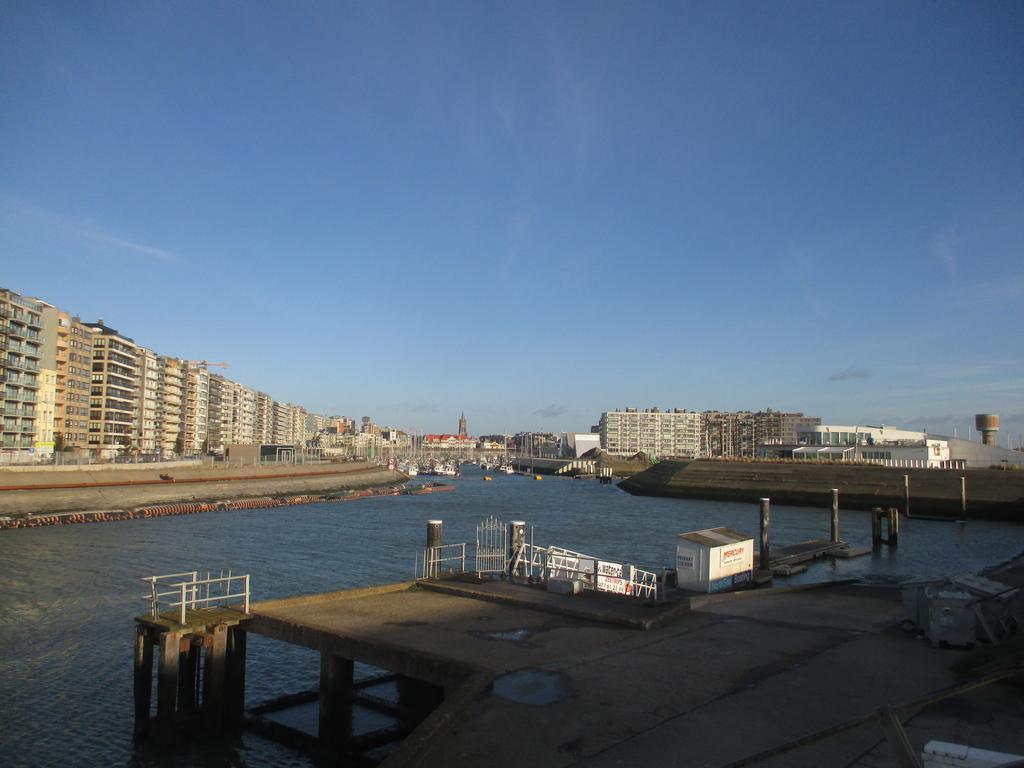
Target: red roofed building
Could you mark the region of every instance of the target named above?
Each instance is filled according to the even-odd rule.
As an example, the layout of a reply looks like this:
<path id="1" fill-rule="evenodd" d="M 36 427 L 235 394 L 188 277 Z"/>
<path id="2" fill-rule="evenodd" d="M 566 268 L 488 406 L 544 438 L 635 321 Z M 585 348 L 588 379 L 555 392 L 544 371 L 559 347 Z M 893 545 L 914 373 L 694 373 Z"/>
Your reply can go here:
<path id="1" fill-rule="evenodd" d="M 471 449 L 475 447 L 476 443 L 475 438 L 465 435 L 439 434 L 429 434 L 424 436 L 423 441 L 423 446 L 428 449 L 449 450 L 454 450 Z"/>

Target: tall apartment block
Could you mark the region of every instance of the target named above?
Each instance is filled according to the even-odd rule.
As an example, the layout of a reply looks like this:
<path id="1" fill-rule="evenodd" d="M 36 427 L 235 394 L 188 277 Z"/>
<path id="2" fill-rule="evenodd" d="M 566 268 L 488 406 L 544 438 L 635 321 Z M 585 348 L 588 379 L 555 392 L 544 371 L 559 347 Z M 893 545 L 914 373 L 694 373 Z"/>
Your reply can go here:
<path id="1" fill-rule="evenodd" d="M 707 411 L 703 413 L 704 447 L 705 455 L 715 457 L 751 457 L 757 455 L 757 447 L 762 444 L 796 444 L 797 427 L 807 425 L 817 425 L 821 423 L 820 417 L 808 417 L 801 413 L 787 413 L 769 410 L 756 412 L 729 412 Z"/>
<path id="2" fill-rule="evenodd" d="M 60 449 L 85 449 L 88 444 L 88 423 L 92 361 L 92 331 L 79 319 L 44 301 L 33 299 L 41 306 L 42 331 L 40 335 L 39 389 L 36 407 L 36 426 L 35 447 L 38 453 L 44 455 Z"/>
<path id="3" fill-rule="evenodd" d="M 3 413 L 2 446 L 4 451 L 29 453 L 35 450 L 36 423 L 39 386 L 39 369 L 42 322 L 42 304 L 5 289 L 0 289 L 0 388 L 0 409 Z"/>
<path id="4" fill-rule="evenodd" d="M 137 444 L 139 428 L 139 404 L 138 389 L 139 367 L 139 348 L 132 339 L 105 325 L 101 319 L 87 324 L 93 331 L 93 355 L 89 423 L 89 447 L 102 457 L 113 457 Z"/>
<path id="5" fill-rule="evenodd" d="M 641 451 L 653 456 L 697 457 L 701 455 L 701 414 L 681 409 L 662 411 L 656 408 L 642 410 L 629 408 L 602 413 L 599 426 L 602 446 L 613 455 L 631 455 Z"/>
<path id="6" fill-rule="evenodd" d="M 185 362 L 184 367 L 185 402 L 184 407 L 184 453 L 197 454 L 207 451 L 209 396 L 209 383 L 210 375 L 206 367 Z"/>

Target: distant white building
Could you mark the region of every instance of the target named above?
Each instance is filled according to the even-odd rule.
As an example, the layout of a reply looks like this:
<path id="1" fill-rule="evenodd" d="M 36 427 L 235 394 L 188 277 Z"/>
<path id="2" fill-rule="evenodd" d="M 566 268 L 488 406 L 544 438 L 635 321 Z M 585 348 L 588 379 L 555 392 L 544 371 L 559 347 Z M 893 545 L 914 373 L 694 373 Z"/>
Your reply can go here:
<path id="1" fill-rule="evenodd" d="M 563 434 L 561 449 L 560 454 L 565 458 L 578 458 L 589 451 L 601 447 L 601 439 L 599 434 L 595 433 L 584 433 L 570 432 Z"/>
<path id="2" fill-rule="evenodd" d="M 859 425 L 805 425 L 797 428 L 797 445 L 778 445 L 762 444 L 759 448 L 759 456 L 789 458 L 802 460 L 862 462 L 888 466 L 914 468 L 983 468 L 1002 465 L 1024 466 L 1024 453 L 965 440 L 919 431 L 883 426 Z"/>

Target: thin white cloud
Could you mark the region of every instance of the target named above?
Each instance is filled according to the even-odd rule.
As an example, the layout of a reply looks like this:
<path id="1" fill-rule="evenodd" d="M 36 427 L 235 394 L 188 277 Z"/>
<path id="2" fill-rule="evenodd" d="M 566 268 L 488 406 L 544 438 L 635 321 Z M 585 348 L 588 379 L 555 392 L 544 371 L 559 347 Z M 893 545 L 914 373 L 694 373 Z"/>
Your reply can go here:
<path id="1" fill-rule="evenodd" d="M 937 259 L 944 270 L 950 278 L 957 278 L 957 258 L 950 238 L 945 234 L 939 234 L 933 240 L 929 248 L 930 253 Z"/>
<path id="2" fill-rule="evenodd" d="M 5 192 L 0 191 L 0 212 L 25 225 L 60 231 L 96 244 L 147 257 L 169 264 L 180 266 L 192 266 L 187 259 L 167 249 L 135 240 L 107 230 L 103 227 L 90 223 L 85 223 L 26 202 Z"/>

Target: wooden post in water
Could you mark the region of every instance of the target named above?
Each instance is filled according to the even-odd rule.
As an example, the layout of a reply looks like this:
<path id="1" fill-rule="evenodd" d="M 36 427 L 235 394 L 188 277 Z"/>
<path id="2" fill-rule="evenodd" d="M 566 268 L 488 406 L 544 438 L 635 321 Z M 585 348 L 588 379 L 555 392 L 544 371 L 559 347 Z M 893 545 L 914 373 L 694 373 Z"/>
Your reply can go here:
<path id="1" fill-rule="evenodd" d="M 176 701 L 178 689 L 179 660 L 181 632 L 168 631 L 159 636 L 161 648 L 158 671 L 157 709 L 158 731 L 159 738 L 167 743 L 173 740 L 176 711 Z"/>
<path id="2" fill-rule="evenodd" d="M 760 560 L 760 570 L 771 571 L 770 548 L 770 498 L 760 498 L 760 524 L 759 528 L 760 536 L 759 546 Z"/>
<path id="3" fill-rule="evenodd" d="M 206 660 L 204 672 L 203 713 L 205 724 L 212 730 L 218 728 L 223 720 L 224 708 L 224 689 L 227 643 L 227 625 L 219 624 L 214 626 L 206 651 Z"/>
<path id="4" fill-rule="evenodd" d="M 910 516 L 910 498 L 909 475 L 908 473 L 903 476 L 904 484 L 904 514 L 908 519 Z"/>
<path id="5" fill-rule="evenodd" d="M 962 515 L 966 516 L 967 510 L 966 480 L 966 479 L 963 475 L 960 479 L 960 491 L 961 511 Z"/>
<path id="6" fill-rule="evenodd" d="M 882 540 L 881 531 L 881 525 L 883 510 L 879 507 L 871 509 L 871 528 L 872 544 L 874 548 L 880 546 Z"/>
<path id="7" fill-rule="evenodd" d="M 831 523 L 830 530 L 830 539 L 833 544 L 838 544 L 840 540 L 839 511 L 839 490 L 833 487 L 832 492 Z"/>
<path id="8" fill-rule="evenodd" d="M 225 675 L 225 696 L 226 720 L 233 724 L 240 724 L 244 719 L 245 685 L 246 653 L 246 632 L 241 626 L 235 626 L 228 629 L 227 656 Z"/>
<path id="9" fill-rule="evenodd" d="M 153 647 L 149 628 L 137 623 L 136 628 L 134 663 L 135 733 L 139 735 L 144 734 L 148 731 L 152 690 L 152 671 Z"/>
<path id="10" fill-rule="evenodd" d="M 180 663 L 178 686 L 178 710 L 184 713 L 189 713 L 195 710 L 197 702 L 197 682 L 200 653 L 200 645 L 195 642 L 196 635 L 182 640 L 179 657 Z"/>
<path id="11" fill-rule="evenodd" d="M 352 694 L 354 674 L 354 661 L 336 656 L 326 651 L 321 650 L 318 735 L 321 745 L 325 747 L 337 747 L 344 744 L 350 739 L 352 724 Z"/>
<path id="12" fill-rule="evenodd" d="M 888 535 L 887 542 L 889 546 L 898 546 L 900 518 L 898 508 L 893 507 L 888 509 Z"/>

